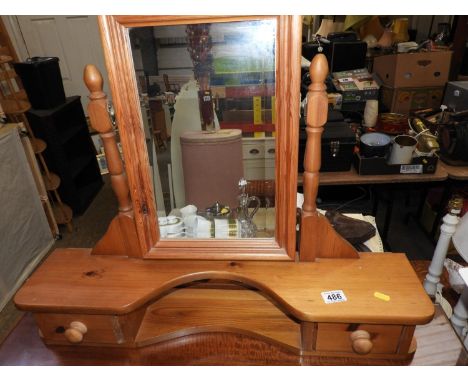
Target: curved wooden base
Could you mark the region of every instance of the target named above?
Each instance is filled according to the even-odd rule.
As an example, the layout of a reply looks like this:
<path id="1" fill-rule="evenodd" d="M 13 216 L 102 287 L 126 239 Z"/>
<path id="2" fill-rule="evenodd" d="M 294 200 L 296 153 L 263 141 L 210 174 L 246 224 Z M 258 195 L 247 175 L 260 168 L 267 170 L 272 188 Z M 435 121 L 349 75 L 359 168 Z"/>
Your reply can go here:
<path id="1" fill-rule="evenodd" d="M 154 365 L 158 364 L 171 365 L 289 365 L 301 366 L 324 365 L 409 365 L 415 353 L 393 358 L 382 355 L 374 358 L 366 357 L 341 356 L 337 354 L 305 355 L 298 355 L 280 346 L 257 339 L 247 335 L 231 333 L 201 333 L 182 337 L 138 350 L 139 362 L 144 365 Z"/>
<path id="2" fill-rule="evenodd" d="M 181 347 L 177 352 L 185 352 L 184 343 L 194 338 L 224 338 L 230 333 L 236 337 L 245 336 L 266 348 L 274 348 L 283 358 L 278 359 L 301 363 L 373 364 L 406 363 L 412 357 L 408 355 L 415 325 L 426 323 L 433 317 L 434 308 L 415 275 L 405 256 L 396 254 L 363 254 L 357 259 L 321 259 L 316 262 L 290 263 L 251 261 L 153 261 L 112 256 L 93 256 L 88 249 L 60 249 L 53 252 L 35 273 L 29 278 L 15 297 L 15 302 L 21 309 L 33 311 L 45 343 L 49 345 L 68 345 L 67 330 L 78 325 L 86 329 L 75 346 L 82 347 L 139 348 L 144 355 L 148 346 L 158 349 L 168 346 Z M 358 354 L 354 342 L 354 333 L 365 331 L 372 344 L 368 354 Z M 322 298 L 321 291 L 342 289 L 347 298 L 346 302 L 327 304 Z M 223 343 L 223 349 L 234 347 L 240 363 L 250 362 L 251 349 L 231 345 L 227 338 Z M 219 356 L 222 364 L 235 361 L 220 355 L 224 350 L 208 354 L 199 362 L 210 364 L 211 356 Z M 206 346 L 204 340 L 186 354 L 202 354 Z M 390 297 L 390 301 L 383 301 L 373 296 L 374 291 L 386 292 Z"/>
<path id="3" fill-rule="evenodd" d="M 137 365 L 141 366 L 160 365 L 301 365 L 404 365 L 411 362 L 412 354 L 408 354 L 406 358 L 392 359 L 345 358 L 333 356 L 301 356 L 279 346 L 265 342 L 247 335 L 228 333 L 204 333 L 189 335 L 148 346 L 139 349 L 80 346 L 46 346 L 39 336 L 37 327 L 31 314 L 26 314 L 15 329 L 0 347 L 0 365 L 17 365 L 32 366 L 47 365 L 51 366 L 58 365 L 62 366 L 69 365 Z"/>

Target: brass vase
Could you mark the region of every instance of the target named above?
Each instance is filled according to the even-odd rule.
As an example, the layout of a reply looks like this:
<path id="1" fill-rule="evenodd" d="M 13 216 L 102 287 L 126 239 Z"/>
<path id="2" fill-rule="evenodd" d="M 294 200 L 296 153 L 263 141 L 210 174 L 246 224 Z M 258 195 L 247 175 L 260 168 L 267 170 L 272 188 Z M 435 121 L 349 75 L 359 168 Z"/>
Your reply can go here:
<path id="1" fill-rule="evenodd" d="M 393 42 L 396 43 L 405 42 L 409 41 L 408 26 L 408 18 L 397 18 L 399 19 L 395 19 L 393 25 L 392 30 L 394 33 Z"/>

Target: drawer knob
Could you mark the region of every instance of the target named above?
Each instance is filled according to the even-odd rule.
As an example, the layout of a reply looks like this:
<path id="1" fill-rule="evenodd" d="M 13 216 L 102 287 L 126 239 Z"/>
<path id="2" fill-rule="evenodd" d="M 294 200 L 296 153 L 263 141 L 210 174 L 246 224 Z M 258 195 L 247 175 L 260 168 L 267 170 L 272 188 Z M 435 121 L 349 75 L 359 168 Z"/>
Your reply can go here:
<path id="1" fill-rule="evenodd" d="M 270 148 L 270 150 L 269 148 L 267 152 L 270 154 L 275 154 L 275 149 L 274 148 Z"/>
<path id="2" fill-rule="evenodd" d="M 248 152 L 251 154 L 255 154 L 255 155 L 260 153 L 261 152 L 257 149 L 252 149 Z"/>
<path id="3" fill-rule="evenodd" d="M 355 352 L 359 354 L 368 354 L 372 349 L 373 345 L 370 334 L 367 331 L 363 330 L 357 330 L 351 333 L 350 338 L 352 342 L 352 347 Z"/>
<path id="4" fill-rule="evenodd" d="M 75 321 L 70 323 L 70 327 L 66 330 L 64 334 L 67 340 L 72 343 L 78 343 L 82 342 L 84 335 L 87 331 L 87 329 L 86 325 L 78 321 Z"/>

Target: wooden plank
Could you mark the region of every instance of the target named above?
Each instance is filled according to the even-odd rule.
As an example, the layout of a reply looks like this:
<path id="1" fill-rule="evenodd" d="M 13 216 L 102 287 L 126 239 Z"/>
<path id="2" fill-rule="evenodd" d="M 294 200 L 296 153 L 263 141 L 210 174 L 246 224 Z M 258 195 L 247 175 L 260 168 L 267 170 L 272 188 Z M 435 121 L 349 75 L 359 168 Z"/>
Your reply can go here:
<path id="1" fill-rule="evenodd" d="M 435 182 L 440 182 L 446 180 L 449 175 L 445 167 L 440 161 L 434 174 L 403 174 L 381 175 L 359 175 L 353 166 L 350 171 L 334 172 L 321 172 L 319 182 L 320 186 L 343 185 L 366 184 L 404 183 Z M 299 174 L 298 179 L 298 184 L 303 184 L 303 174 Z M 468 180 L 468 171 L 465 172 Z"/>
<path id="2" fill-rule="evenodd" d="M 256 96 L 262 96 L 260 97 L 271 96 L 275 95 L 275 84 L 268 84 L 266 85 L 248 85 L 230 86 L 226 86 L 225 91 L 226 98 L 248 98 Z"/>
<path id="3" fill-rule="evenodd" d="M 126 314 L 154 301 L 164 293 L 174 287 L 197 280 L 214 279 L 237 281 L 261 290 L 291 315 L 302 321 L 325 322 L 349 322 L 414 325 L 427 323 L 432 317 L 434 308 L 404 254 L 386 254 L 362 253 L 359 259 L 320 259 L 316 262 L 307 263 L 240 261 L 200 261 L 166 260 L 152 261 L 111 256 L 92 256 L 89 249 L 56 249 L 39 269 L 29 278 L 15 297 L 15 302 L 20 309 L 47 312 L 69 312 L 95 314 Z M 321 292 L 340 289 L 346 294 L 347 302 L 325 304 L 321 296 Z M 388 302 L 377 299 L 373 295 L 376 290 L 391 297 Z"/>
<path id="4" fill-rule="evenodd" d="M 449 179 L 460 180 L 468 180 L 468 166 L 452 166 L 445 163 L 441 161 L 440 164 L 443 168 L 448 174 Z"/>

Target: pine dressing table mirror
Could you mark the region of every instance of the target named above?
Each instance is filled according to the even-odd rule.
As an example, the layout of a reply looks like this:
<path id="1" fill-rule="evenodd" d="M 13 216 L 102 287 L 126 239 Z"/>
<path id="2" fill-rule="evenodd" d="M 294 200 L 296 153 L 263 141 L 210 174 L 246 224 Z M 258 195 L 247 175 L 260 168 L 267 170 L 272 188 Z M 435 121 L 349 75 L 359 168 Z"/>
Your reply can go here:
<path id="1" fill-rule="evenodd" d="M 416 349 L 413 337 L 415 326 L 431 321 L 435 309 L 404 254 L 384 253 L 359 253 L 335 232 L 316 208 L 320 161 L 320 139 L 327 116 L 327 97 L 324 82 L 329 68 L 324 55 L 316 55 L 310 67 L 312 82 L 308 92 L 307 135 L 304 180 L 304 200 L 300 220 L 301 240 L 296 250 L 296 209 L 301 43 L 301 18 L 297 16 L 236 17 L 100 16 L 99 21 L 114 109 L 123 151 L 124 163 L 119 155 L 101 75 L 93 65 L 87 65 L 83 76 L 90 93 L 89 114 L 92 126 L 101 134 L 119 210 L 106 233 L 93 249 L 56 249 L 25 283 L 14 299 L 19 309 L 33 312 L 42 340 L 59 351 L 67 346 L 80 347 L 125 348 L 151 363 L 151 353 L 159 353 L 159 363 L 224 364 L 408 364 Z M 143 52 L 149 30 L 159 68 L 152 74 L 137 75 L 142 60 L 152 60 Z M 158 117 L 161 107 L 173 107 L 168 121 Z M 165 89 L 153 93 L 152 87 L 163 76 Z M 150 112 L 152 126 L 145 127 L 146 110 Z"/>

